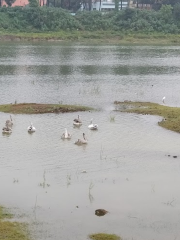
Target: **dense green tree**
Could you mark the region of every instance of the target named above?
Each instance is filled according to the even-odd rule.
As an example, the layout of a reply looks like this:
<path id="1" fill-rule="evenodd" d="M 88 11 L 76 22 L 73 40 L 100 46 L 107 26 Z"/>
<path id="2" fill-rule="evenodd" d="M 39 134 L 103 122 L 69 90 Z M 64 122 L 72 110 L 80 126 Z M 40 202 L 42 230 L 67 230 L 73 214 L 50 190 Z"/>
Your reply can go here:
<path id="1" fill-rule="evenodd" d="M 162 5 L 160 11 L 159 9 L 159 13 L 160 15 L 162 20 L 166 23 L 171 23 L 173 19 L 172 18 L 172 13 L 173 7 L 170 5 Z"/>
<path id="2" fill-rule="evenodd" d="M 130 8 L 126 8 L 124 11 L 123 21 L 124 20 L 129 20 L 129 19 L 133 20 L 137 14 L 137 10 L 135 9 Z"/>
<path id="3" fill-rule="evenodd" d="M 174 6 L 173 10 L 173 14 L 175 21 L 177 21 L 179 25 L 180 23 L 180 3 L 178 3 Z"/>
<path id="4" fill-rule="evenodd" d="M 121 0 L 120 8 L 122 11 L 123 0 Z"/>
<path id="5" fill-rule="evenodd" d="M 165 5 L 169 5 L 173 6 L 179 3 L 180 3 L 180 0 L 162 0 L 162 4 Z"/>
<path id="6" fill-rule="evenodd" d="M 115 0 L 115 11 L 117 12 L 119 9 L 119 0 Z"/>
<path id="7" fill-rule="evenodd" d="M 39 4 L 37 0 L 28 0 L 29 2 L 29 7 L 39 7 Z"/>
<path id="8" fill-rule="evenodd" d="M 60 7 L 64 9 L 70 10 L 71 12 L 75 12 L 79 10 L 81 6 L 82 3 L 86 4 L 88 2 L 83 2 L 80 0 L 55 0 L 55 5 L 53 3 L 52 5 L 56 7 Z M 50 3 L 54 1 L 54 0 L 49 0 L 50 2 Z"/>
<path id="9" fill-rule="evenodd" d="M 61 8 L 53 7 L 26 7 L 0 8 L 0 29 L 5 29 L 10 31 L 15 30 L 26 32 L 44 31 L 75 30 L 86 30 L 90 31 L 103 30 L 114 30 L 118 31 L 123 34 L 124 31 L 133 32 L 139 32 L 148 33 L 152 32 L 175 33 L 180 33 L 180 4 L 176 4 L 174 8 L 170 5 L 163 5 L 159 11 L 149 10 L 145 10 L 127 8 L 117 12 L 113 11 L 109 13 L 103 14 L 99 11 L 80 11 L 74 16 L 70 15 L 69 11 L 65 10 Z M 57 2 L 54 4 L 61 4 L 60 0 L 55 0 Z M 73 2 L 70 2 L 70 9 L 71 7 Z M 33 6 L 38 6 L 36 5 L 30 5 Z M 53 1 L 49 3 L 53 3 Z"/>
<path id="10" fill-rule="evenodd" d="M 16 1 L 14 0 L 5 0 L 6 4 L 11 7 L 14 2 Z"/>
<path id="11" fill-rule="evenodd" d="M 160 9 L 162 5 L 171 5 L 172 7 L 179 3 L 180 3 L 180 0 L 153 0 L 155 1 L 151 4 L 153 4 L 153 8 L 156 10 L 159 10 Z"/>

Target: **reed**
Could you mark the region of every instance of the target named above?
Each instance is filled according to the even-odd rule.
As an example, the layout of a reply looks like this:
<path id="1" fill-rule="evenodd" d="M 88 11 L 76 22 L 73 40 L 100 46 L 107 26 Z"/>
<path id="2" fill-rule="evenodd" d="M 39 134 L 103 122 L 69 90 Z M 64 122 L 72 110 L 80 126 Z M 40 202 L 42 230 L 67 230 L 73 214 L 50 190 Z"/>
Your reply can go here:
<path id="1" fill-rule="evenodd" d="M 89 198 L 91 204 L 92 203 L 94 199 L 93 194 L 92 196 L 91 191 L 94 186 L 95 185 L 91 182 L 90 181 L 89 190 L 89 196 L 88 194 Z"/>
<path id="2" fill-rule="evenodd" d="M 110 115 L 109 120 L 110 118 L 110 122 L 115 122 L 115 116 Z"/>
<path id="3" fill-rule="evenodd" d="M 46 172 L 44 169 L 43 176 L 43 182 L 38 185 L 42 187 L 44 188 L 49 187 L 50 187 L 50 184 L 46 183 Z"/>
<path id="4" fill-rule="evenodd" d="M 71 175 L 69 173 L 66 178 L 67 180 L 67 188 L 71 183 Z"/>

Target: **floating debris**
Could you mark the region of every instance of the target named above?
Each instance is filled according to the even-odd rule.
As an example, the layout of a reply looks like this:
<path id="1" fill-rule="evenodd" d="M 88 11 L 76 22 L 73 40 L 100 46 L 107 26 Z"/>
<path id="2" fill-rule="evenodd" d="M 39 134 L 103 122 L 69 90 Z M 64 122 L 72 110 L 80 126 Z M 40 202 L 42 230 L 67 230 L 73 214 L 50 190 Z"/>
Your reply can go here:
<path id="1" fill-rule="evenodd" d="M 99 216 L 103 216 L 109 212 L 103 209 L 98 209 L 96 210 L 95 211 L 95 215 Z"/>
<path id="2" fill-rule="evenodd" d="M 175 158 L 179 157 L 177 155 L 173 155 L 172 157 Z M 170 157 L 171 157 L 172 156 L 169 154 L 168 155 L 164 155 Z"/>

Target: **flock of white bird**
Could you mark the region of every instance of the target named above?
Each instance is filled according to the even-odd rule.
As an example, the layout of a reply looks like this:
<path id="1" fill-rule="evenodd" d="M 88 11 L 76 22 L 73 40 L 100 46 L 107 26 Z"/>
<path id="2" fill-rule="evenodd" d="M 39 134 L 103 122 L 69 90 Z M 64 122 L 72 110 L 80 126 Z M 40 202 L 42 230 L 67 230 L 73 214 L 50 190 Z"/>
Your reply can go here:
<path id="1" fill-rule="evenodd" d="M 81 139 L 79 139 L 76 141 L 75 142 L 76 145 L 83 145 L 88 143 L 88 142 L 85 136 L 85 133 L 83 133 L 83 138 Z M 68 132 L 67 128 L 65 128 L 65 132 L 62 134 L 61 138 L 64 139 L 71 139 L 72 135 Z M 73 121 L 73 125 L 79 127 L 82 125 L 82 122 L 78 114 L 78 118 L 74 119 Z M 94 120 L 92 118 L 90 124 L 88 127 L 90 130 L 98 130 L 98 125 L 93 123 L 92 121 Z"/>
<path id="2" fill-rule="evenodd" d="M 10 119 L 6 120 L 5 125 L 2 130 L 3 133 L 11 133 L 12 131 L 12 129 L 13 123 L 12 118 L 10 114 Z M 87 144 L 87 140 L 85 136 L 85 133 L 83 133 L 83 138 L 81 139 L 79 139 L 74 143 L 78 145 Z M 71 139 L 72 135 L 67 131 L 67 128 L 65 128 L 65 132 L 62 134 L 61 138 L 64 139 Z M 78 127 L 82 125 L 82 122 L 78 114 L 78 118 L 74 119 L 73 121 L 73 125 Z M 90 125 L 87 127 L 91 130 L 96 130 L 98 129 L 98 125 L 97 124 L 93 124 L 93 119 L 91 119 Z M 29 127 L 28 125 L 27 131 L 31 133 L 36 131 L 36 129 L 33 125 L 32 122 Z M 165 95 L 162 99 L 163 104 L 165 104 L 165 97 L 166 99 Z"/>
<path id="3" fill-rule="evenodd" d="M 2 132 L 5 133 L 11 133 L 12 131 L 12 129 L 13 123 L 12 118 L 10 114 L 10 119 L 6 120 L 5 125 L 6 126 L 2 128 Z"/>
<path id="4" fill-rule="evenodd" d="M 6 126 L 2 128 L 2 133 L 8 133 L 8 134 L 12 133 L 13 121 L 11 116 L 10 114 L 10 119 L 6 120 L 5 125 Z M 27 131 L 30 132 L 35 132 L 36 130 L 37 129 L 33 126 L 32 122 L 29 127 L 28 125 Z"/>
<path id="5" fill-rule="evenodd" d="M 12 133 L 13 121 L 11 116 L 10 114 L 10 119 L 6 120 L 5 125 L 6 126 L 2 128 L 2 133 L 8 133 L 8 134 Z M 75 142 L 76 145 L 80 145 L 87 144 L 88 142 L 85 136 L 85 133 L 83 133 L 83 138 L 76 141 Z M 71 139 L 72 136 L 68 131 L 66 127 L 65 130 L 61 137 L 61 139 Z M 78 114 L 78 118 L 74 119 L 73 121 L 73 125 L 79 127 L 82 125 L 82 122 Z M 89 126 L 88 124 L 88 128 L 91 130 L 98 130 L 98 125 L 93 123 L 93 119 L 92 118 Z M 30 126 L 28 126 L 27 131 L 31 133 L 35 132 L 36 130 L 36 129 L 31 122 Z"/>

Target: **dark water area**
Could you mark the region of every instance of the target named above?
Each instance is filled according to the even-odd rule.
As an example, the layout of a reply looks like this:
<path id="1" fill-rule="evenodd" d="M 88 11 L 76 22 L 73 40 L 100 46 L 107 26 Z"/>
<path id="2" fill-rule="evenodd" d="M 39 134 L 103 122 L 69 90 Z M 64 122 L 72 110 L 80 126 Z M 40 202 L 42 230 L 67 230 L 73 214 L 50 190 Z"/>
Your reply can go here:
<path id="1" fill-rule="evenodd" d="M 33 236 L 36 240 L 57 240 L 61 239 L 70 240 L 74 239 L 81 240 L 87 239 L 88 234 L 100 232 L 119 234 L 124 240 L 159 240 L 180 239 L 180 193 L 178 186 L 180 179 L 180 135 L 159 127 L 157 123 L 161 118 L 157 116 L 140 115 L 117 112 L 113 103 L 115 100 L 148 101 L 162 104 L 162 98 L 166 96 L 165 105 L 172 106 L 180 106 L 180 46 L 126 46 L 67 44 L 57 43 L 29 43 L 0 43 L 0 104 L 29 102 L 40 103 L 58 103 L 83 105 L 95 107 L 98 111 L 74 113 L 30 115 L 18 115 L 12 114 L 13 124 L 12 134 L 8 135 L 0 134 L 1 151 L 0 164 L 0 185 L 1 195 L 0 204 L 10 208 L 18 214 L 18 220 L 28 222 Z M 77 146 L 73 143 L 82 136 L 83 131 L 87 136 L 88 144 L 84 146 Z M 68 141 L 60 139 L 65 127 L 72 135 L 72 139 Z M 73 128 L 73 120 L 79 114 L 83 123 L 80 128 Z M 99 208 L 105 208 L 109 213 L 101 217 L 95 216 L 95 210 Z M 92 131 L 87 128 L 92 118 L 94 123 L 100 125 L 98 131 Z M 0 113 L 0 124 L 3 129 L 5 121 L 9 118 L 9 114 Z M 28 134 L 27 129 L 31 121 L 38 131 L 32 134 Z"/>

